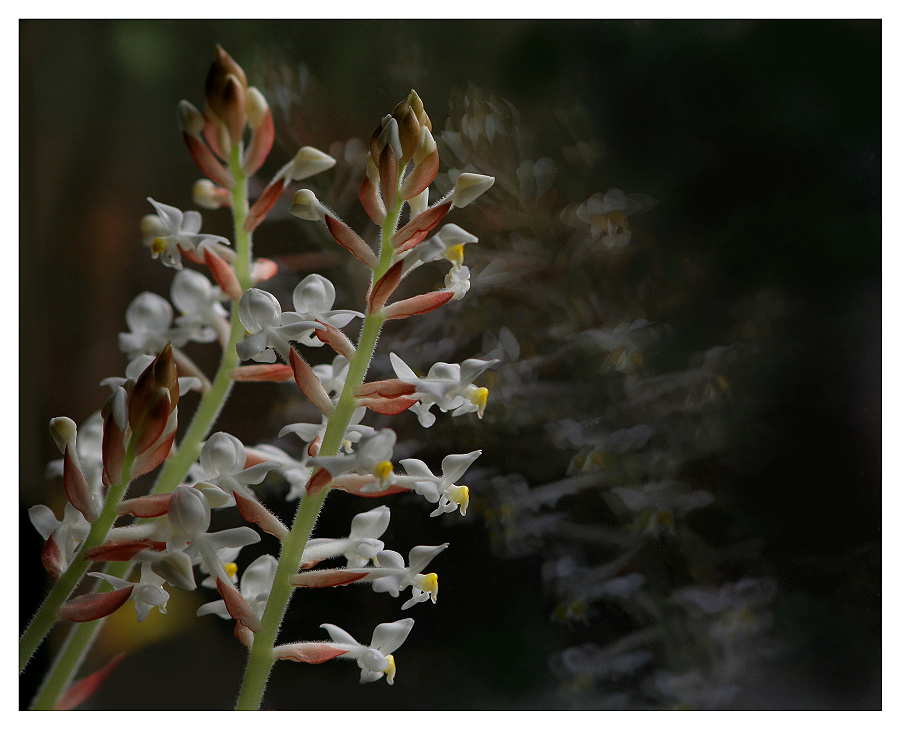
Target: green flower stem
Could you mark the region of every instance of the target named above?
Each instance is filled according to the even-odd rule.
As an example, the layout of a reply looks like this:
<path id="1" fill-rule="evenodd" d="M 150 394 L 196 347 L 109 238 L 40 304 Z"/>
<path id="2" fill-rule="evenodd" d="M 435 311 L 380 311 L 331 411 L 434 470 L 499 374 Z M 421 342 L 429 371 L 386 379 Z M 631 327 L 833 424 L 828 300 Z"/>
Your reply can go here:
<path id="1" fill-rule="evenodd" d="M 219 367 L 209 390 L 204 393 L 190 426 L 180 442 L 178 450 L 166 460 L 151 493 L 169 493 L 184 480 L 190 467 L 194 463 L 230 392 L 233 382 L 229 372 L 240 364 L 235 345 L 244 338 L 244 331 L 234 305 L 229 340 L 223 351 Z M 105 619 L 73 625 L 65 643 L 41 686 L 31 707 L 36 710 L 51 709 L 71 682 Z M 251 286 L 250 263 L 252 256 L 252 237 L 243 227 L 248 212 L 247 179 L 240 167 L 239 147 L 234 146 L 229 166 L 236 182 L 232 192 L 232 208 L 234 220 L 236 257 L 233 265 L 241 287 L 244 291 Z M 108 563 L 103 570 L 106 574 L 125 579 L 133 566 L 130 562 Z M 100 580 L 94 592 L 111 591 L 112 585 Z"/>
<path id="2" fill-rule="evenodd" d="M 118 515 L 115 510 L 131 481 L 131 472 L 136 456 L 130 447 L 124 457 L 119 482 L 109 488 L 101 514 L 93 524 L 87 537 L 78 553 L 57 581 L 20 640 L 20 674 L 57 621 L 59 610 L 69 597 L 87 571 L 91 562 L 83 557 L 86 551 L 104 542 Z"/>
<path id="3" fill-rule="evenodd" d="M 261 621 L 262 627 L 254 636 L 236 709 L 241 710 L 258 710 L 275 660 L 274 651 L 275 641 L 292 593 L 290 578 L 298 573 L 304 549 L 329 491 L 327 487 L 314 496 L 304 496 L 299 504 L 290 533 L 283 543 L 273 584 Z M 354 391 L 362 383 L 372 359 L 383 321 L 380 313 L 366 315 L 357 349 L 350 362 L 347 377 L 335 410 L 331 415 L 319 451 L 320 456 L 329 456 L 337 454 L 356 406 Z M 373 274 L 373 286 L 389 268 L 393 254 L 390 240 L 399 218 L 401 203 L 394 209 L 383 223 L 380 260 Z"/>

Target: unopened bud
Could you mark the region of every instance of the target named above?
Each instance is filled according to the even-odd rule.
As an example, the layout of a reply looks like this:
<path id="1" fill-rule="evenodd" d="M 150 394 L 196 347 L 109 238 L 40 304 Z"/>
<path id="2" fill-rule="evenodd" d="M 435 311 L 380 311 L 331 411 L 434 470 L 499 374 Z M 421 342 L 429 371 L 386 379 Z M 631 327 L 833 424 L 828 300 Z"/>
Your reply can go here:
<path id="1" fill-rule="evenodd" d="M 322 206 L 312 191 L 308 189 L 301 189 L 295 194 L 290 209 L 290 213 L 299 218 L 314 221 L 319 221 L 324 220 L 324 215 L 322 212 Z"/>
<path id="2" fill-rule="evenodd" d="M 138 440 L 147 427 L 159 426 L 160 421 L 164 424 L 178 403 L 179 391 L 176 366 L 170 342 L 137 379 L 128 399 L 128 422 Z M 161 395 L 157 392 L 160 388 L 168 391 L 165 408 L 160 405 Z"/>
<path id="3" fill-rule="evenodd" d="M 226 106 L 223 94 L 229 82 L 229 77 L 233 77 L 244 90 L 247 86 L 247 79 L 243 70 L 221 46 L 217 45 L 214 60 L 207 75 L 205 86 L 205 94 L 208 106 L 224 121 L 226 117 Z"/>
<path id="4" fill-rule="evenodd" d="M 178 117 L 179 125 L 182 131 L 187 134 L 194 137 L 199 137 L 205 124 L 205 120 L 203 114 L 194 106 L 186 100 L 182 100 L 179 104 L 178 109 Z"/>
<path id="5" fill-rule="evenodd" d="M 64 454 L 67 447 L 74 444 L 76 438 L 77 428 L 75 422 L 69 418 L 65 417 L 52 418 L 49 425 L 50 433 L 53 438 L 58 449 Z"/>
<path id="6" fill-rule="evenodd" d="M 173 490 L 168 511 L 168 519 L 171 527 L 176 536 L 183 537 L 189 541 L 199 534 L 205 533 L 210 526 L 211 508 L 204 495 L 198 490 L 190 486 L 180 485 Z"/>
<path id="7" fill-rule="evenodd" d="M 209 179 L 203 178 L 196 181 L 192 189 L 192 197 L 194 202 L 199 206 L 208 209 L 217 209 L 221 207 L 230 196 L 229 192 L 217 186 Z"/>
<path id="8" fill-rule="evenodd" d="M 295 156 L 289 174 L 291 179 L 296 180 L 301 180 L 317 174 L 331 168 L 336 164 L 336 160 L 329 155 L 315 148 L 309 146 L 305 146 L 300 149 Z"/>
<path id="9" fill-rule="evenodd" d="M 462 208 L 469 204 L 486 191 L 493 185 L 495 178 L 490 176 L 472 173 L 461 173 L 457 179 L 455 187 L 452 193 L 452 200 L 455 207 Z"/>
<path id="10" fill-rule="evenodd" d="M 269 106 L 263 94 L 255 87 L 250 87 L 246 89 L 245 97 L 247 118 L 247 124 L 253 132 L 259 127 L 269 110 Z"/>

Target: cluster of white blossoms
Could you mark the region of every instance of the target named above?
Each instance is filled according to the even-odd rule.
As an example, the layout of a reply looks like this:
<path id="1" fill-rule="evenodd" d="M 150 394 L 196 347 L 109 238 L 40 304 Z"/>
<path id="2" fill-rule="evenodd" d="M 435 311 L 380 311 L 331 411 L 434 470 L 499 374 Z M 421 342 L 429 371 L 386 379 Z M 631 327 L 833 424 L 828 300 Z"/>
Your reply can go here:
<path id="1" fill-rule="evenodd" d="M 397 416 L 410 409 L 426 429 L 436 421 L 432 406 L 455 416 L 484 413 L 489 391 L 475 382 L 498 359 L 469 359 L 459 364 L 437 363 L 422 377 L 392 354 L 396 379 L 364 381 L 384 323 L 426 313 L 464 297 L 470 286 L 470 271 L 463 263 L 463 248 L 479 239 L 451 222 L 433 232 L 453 207 L 465 207 L 490 188 L 494 178 L 470 172 L 459 174 L 450 193 L 429 205 L 429 188 L 439 170 L 438 152 L 422 102 L 414 91 L 381 121 L 370 140 L 365 178 L 358 194 L 366 212 L 382 232 L 374 248 L 322 204 L 311 190 L 294 191 L 292 214 L 324 224 L 332 238 L 370 271 L 370 285 L 359 311 L 335 307 L 338 289 L 324 275 L 311 273 L 295 284 L 289 307 L 260 285 L 278 273 L 277 263 L 252 257 L 252 234 L 292 182 L 329 170 L 337 160 L 306 146 L 276 174 L 252 205 L 247 198 L 247 179 L 260 169 L 274 142 L 273 118 L 263 95 L 248 84 L 243 70 L 220 47 L 206 81 L 203 112 L 184 100 L 178 111 L 187 148 L 207 178 L 194 185 L 195 202 L 209 209 L 228 207 L 234 214 L 235 240 L 204 232 L 201 215 L 150 199 L 154 212 L 142 220 L 141 233 L 154 258 L 175 270 L 169 299 L 144 291 L 128 307 L 118 345 L 129 361 L 123 376 L 103 380 L 112 392 L 103 410 L 78 429 L 69 418 L 54 418 L 50 431 L 64 458 L 49 469 L 62 477 L 68 502 L 61 520 L 46 506 L 33 506 L 30 519 L 46 542 L 41 561 L 58 582 L 22 640 L 25 663 L 57 619 L 90 625 L 132 601 L 139 622 L 166 609 L 172 590 L 216 589 L 218 596 L 197 611 L 234 621 L 234 634 L 250 652 L 238 708 L 258 708 L 266 678 L 276 659 L 315 664 L 339 656 L 357 661 L 363 683 L 396 676 L 394 653 L 411 633 L 412 618 L 377 625 L 368 646 L 333 624 L 322 624 L 332 640 L 275 644 L 278 626 L 293 592 L 306 588 L 368 583 L 375 592 L 398 597 L 409 589 L 402 611 L 438 598 L 438 577 L 426 568 L 449 544 L 412 546 L 406 559 L 381 541 L 392 514 L 385 504 L 356 515 L 346 537 L 311 536 L 326 495 L 334 489 L 369 498 L 413 491 L 434 507 L 431 516 L 467 511 L 470 489 L 459 481 L 482 451 L 445 456 L 438 476 L 421 460 L 406 457 L 394 470 L 395 430 L 363 424 L 368 413 Z M 249 448 L 232 434 L 213 431 L 216 418 L 234 382 L 293 382 L 321 414 L 318 422 L 287 423 L 277 437 L 298 436 L 300 448 L 262 443 Z M 449 262 L 444 288 L 390 302 L 401 281 L 423 265 Z M 258 487 L 274 471 L 290 483 L 287 499 L 298 501 L 294 524 L 286 524 L 262 502 Z M 219 345 L 223 357 L 216 375 L 208 376 L 185 352 L 189 345 Z M 75 683 L 65 696 L 40 696 L 37 703 L 68 707 L 82 700 L 102 679 Z M 192 424 L 177 444 L 179 398 L 190 392 L 200 398 Z M 280 556 L 265 554 L 241 569 L 243 547 L 275 537 Z M 131 481 L 160 467 L 156 483 L 144 496 L 127 494 Z M 246 525 L 216 530 L 216 512 L 234 508 Z M 328 346 L 334 355 L 330 363 L 310 365 L 303 354 Z M 59 662 L 70 673 L 54 684 L 71 683 L 80 655 Z M 93 591 L 71 596 L 84 575 L 98 578 Z M 355 342 L 342 330 L 362 320 Z M 91 643 L 87 632 L 66 647 Z"/>

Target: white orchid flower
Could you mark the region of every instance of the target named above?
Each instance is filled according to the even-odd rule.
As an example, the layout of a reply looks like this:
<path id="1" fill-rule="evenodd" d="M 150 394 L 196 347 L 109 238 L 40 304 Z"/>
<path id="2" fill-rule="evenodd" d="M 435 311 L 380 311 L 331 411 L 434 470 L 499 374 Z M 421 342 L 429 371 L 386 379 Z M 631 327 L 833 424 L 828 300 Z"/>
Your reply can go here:
<path id="1" fill-rule="evenodd" d="M 157 202 L 151 198 L 147 198 L 156 211 L 155 215 L 145 216 L 141 223 L 141 229 L 144 242 L 151 250 L 153 258 L 160 258 L 164 265 L 178 269 L 182 268 L 180 249 L 191 251 L 197 250 L 206 241 L 227 245 L 231 245 L 228 239 L 218 235 L 201 234 L 202 218 L 196 210 L 183 212 L 177 208 Z"/>
<path id="2" fill-rule="evenodd" d="M 294 312 L 285 312 L 282 316 L 282 324 L 291 324 L 299 322 L 314 322 L 318 319 L 339 329 L 345 326 L 354 318 L 363 316 L 361 313 L 349 310 L 332 310 L 336 294 L 333 284 L 326 278 L 317 274 L 310 274 L 295 287 L 293 294 Z M 296 340 L 304 345 L 317 347 L 325 344 L 315 336 L 314 330 L 310 330 Z"/>
<path id="3" fill-rule="evenodd" d="M 352 568 L 365 566 L 380 553 L 384 550 L 384 544 L 379 538 L 387 528 L 390 518 L 390 509 L 383 505 L 357 515 L 352 519 L 349 537 L 339 539 L 319 538 L 309 540 L 303 553 L 302 564 L 311 566 L 325 559 L 341 556 L 347 558 L 347 566 Z"/>
<path id="4" fill-rule="evenodd" d="M 256 615 L 261 619 L 273 584 L 278 561 L 271 555 L 262 555 L 250 564 L 245 570 L 240 579 L 239 588 L 240 594 Z M 226 608 L 225 600 L 217 600 L 200 606 L 196 615 L 214 614 L 227 620 L 232 619 Z"/>
<path id="5" fill-rule="evenodd" d="M 438 504 L 437 508 L 431 513 L 432 517 L 451 512 L 459 508 L 461 514 L 465 516 L 469 501 L 469 491 L 467 487 L 455 483 L 481 454 L 481 449 L 466 454 L 448 455 L 442 461 L 442 476 L 435 476 L 425 463 L 417 459 L 404 459 L 399 462 L 407 474 L 394 476 L 398 485 L 411 487 L 417 493 L 425 497 L 429 502 Z"/>
<path id="6" fill-rule="evenodd" d="M 259 362 L 268 363 L 276 362 L 276 351 L 287 363 L 290 359 L 290 340 L 299 340 L 309 329 L 324 328 L 313 321 L 302 321 L 284 322 L 281 306 L 275 296 L 261 289 L 251 288 L 244 292 L 239 302 L 238 313 L 241 322 L 251 336 L 236 345 L 238 353 L 242 360 L 252 359 Z"/>
<path id="7" fill-rule="evenodd" d="M 396 664 L 392 654 L 401 646 L 408 636 L 414 623 L 412 618 L 378 625 L 374 631 L 370 646 L 362 645 L 343 629 L 331 624 L 324 624 L 320 626 L 328 632 L 334 647 L 347 651 L 340 657 L 356 660 L 361 670 L 360 684 L 379 680 L 382 676 L 386 676 L 388 684 L 393 685 L 396 672 Z"/>
<path id="8" fill-rule="evenodd" d="M 151 609 L 158 606 L 160 613 L 165 614 L 169 593 L 161 587 L 166 581 L 154 573 L 146 562 L 141 565 L 141 577 L 139 582 L 133 583 L 118 577 L 99 572 L 89 572 L 88 575 L 102 579 L 111 585 L 114 589 L 119 589 L 134 585 L 130 598 L 135 604 L 138 622 L 143 622 L 149 615 Z"/>

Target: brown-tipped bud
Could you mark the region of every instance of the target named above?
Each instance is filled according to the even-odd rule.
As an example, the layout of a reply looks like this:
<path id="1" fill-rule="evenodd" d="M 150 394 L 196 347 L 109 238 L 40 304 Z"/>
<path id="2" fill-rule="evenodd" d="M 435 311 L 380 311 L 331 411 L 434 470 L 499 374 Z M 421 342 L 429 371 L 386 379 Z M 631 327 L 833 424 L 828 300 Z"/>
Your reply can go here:
<path id="1" fill-rule="evenodd" d="M 231 76 L 245 89 L 247 88 L 247 79 L 243 70 L 220 45 L 216 45 L 216 52 L 205 82 L 205 95 L 207 103 L 214 113 L 224 120 L 226 116 L 225 105 L 223 94 Z"/>
<path id="2" fill-rule="evenodd" d="M 399 160 L 401 166 L 404 166 L 413 156 L 416 151 L 419 144 L 421 127 L 417 117 L 412 109 L 407 109 L 405 113 L 398 121 L 400 142 L 402 150 Z"/>
<path id="3" fill-rule="evenodd" d="M 171 413 L 177 405 L 179 397 L 179 389 L 175 359 L 173 355 L 171 343 L 167 343 L 162 351 L 137 379 L 128 399 L 128 422 L 132 430 L 133 436 L 139 443 L 145 440 L 145 430 L 158 431 L 157 436 L 161 433 Z M 165 398 L 157 391 L 161 389 L 167 391 Z"/>
<path id="4" fill-rule="evenodd" d="M 416 90 L 411 90 L 407 100 L 408 105 L 415 113 L 419 122 L 420 126 L 427 127 L 430 132 L 432 129 L 432 125 L 428 116 L 424 109 L 423 103 L 421 99 L 415 91 Z"/>
<path id="5" fill-rule="evenodd" d="M 242 138 L 244 129 L 247 123 L 247 117 L 245 89 L 235 75 L 228 75 L 221 95 L 222 105 L 222 111 L 220 115 L 227 127 L 232 144 L 238 143 Z"/>
<path id="6" fill-rule="evenodd" d="M 185 133 L 196 138 L 200 136 L 203 130 L 205 123 L 204 115 L 194 106 L 186 100 L 182 100 L 179 104 L 178 109 L 178 119 L 181 130 Z"/>

